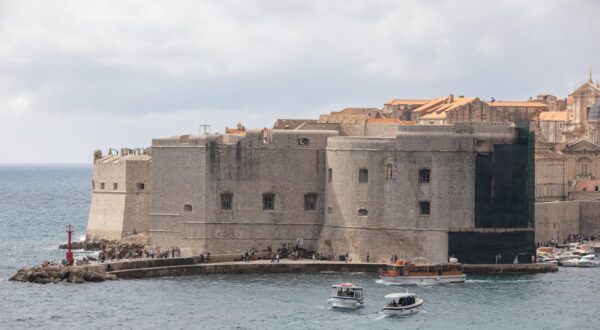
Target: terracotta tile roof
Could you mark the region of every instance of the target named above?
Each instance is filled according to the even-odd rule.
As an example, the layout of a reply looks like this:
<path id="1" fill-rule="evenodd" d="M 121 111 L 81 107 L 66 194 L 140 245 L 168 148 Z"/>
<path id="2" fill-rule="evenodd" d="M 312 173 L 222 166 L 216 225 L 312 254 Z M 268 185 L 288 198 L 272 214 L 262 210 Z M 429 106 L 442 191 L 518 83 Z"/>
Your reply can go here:
<path id="1" fill-rule="evenodd" d="M 371 119 L 367 119 L 366 123 L 369 124 L 377 124 L 381 123 L 386 124 L 398 124 L 402 126 L 411 126 L 416 124 L 416 122 L 412 121 L 403 121 L 398 118 L 369 118 Z"/>
<path id="2" fill-rule="evenodd" d="M 494 107 L 532 107 L 547 108 L 547 105 L 541 102 L 531 101 L 496 101 L 494 102 L 486 101 L 487 104 Z"/>
<path id="3" fill-rule="evenodd" d="M 225 133 L 227 134 L 236 135 L 245 136 L 246 132 L 246 130 L 244 129 L 226 129 Z"/>
<path id="4" fill-rule="evenodd" d="M 435 98 L 423 105 L 414 110 L 416 112 L 419 114 L 419 119 L 442 119 L 446 118 L 448 112 L 450 112 L 460 107 L 470 103 L 476 100 L 476 98 L 468 97 L 462 97 L 454 98 L 451 103 L 448 98 L 440 97 L 442 98 Z"/>
<path id="5" fill-rule="evenodd" d="M 560 121 L 564 122 L 568 121 L 568 113 L 565 111 L 549 111 L 547 112 L 541 112 L 539 118 L 540 121 Z"/>
<path id="6" fill-rule="evenodd" d="M 428 102 L 429 100 L 406 99 L 405 99 L 392 99 L 385 103 L 385 105 L 422 105 Z"/>

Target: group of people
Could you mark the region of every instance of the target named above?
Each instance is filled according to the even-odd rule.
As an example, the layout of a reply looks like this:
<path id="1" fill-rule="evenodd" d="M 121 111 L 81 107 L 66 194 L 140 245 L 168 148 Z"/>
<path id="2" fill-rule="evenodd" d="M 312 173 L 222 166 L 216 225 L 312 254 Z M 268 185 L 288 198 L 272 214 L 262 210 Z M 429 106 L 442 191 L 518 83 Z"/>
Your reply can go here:
<path id="1" fill-rule="evenodd" d="M 242 256 L 242 261 L 244 261 L 248 262 L 251 260 L 255 260 L 255 252 L 256 252 L 254 248 L 252 248 L 250 252 L 246 251 L 243 252 L 241 258 Z"/>
<path id="2" fill-rule="evenodd" d="M 398 301 L 397 301 L 394 299 L 392 300 L 388 306 L 393 307 L 398 307 L 407 306 L 411 305 L 415 303 L 415 298 L 411 296 L 407 296 L 409 297 L 403 297 L 398 299 Z"/>
<path id="3" fill-rule="evenodd" d="M 270 257 L 271 264 L 272 263 L 279 263 L 280 259 L 280 255 L 279 253 L 271 252 Z"/>
<path id="4" fill-rule="evenodd" d="M 582 243 L 586 241 L 588 242 L 593 241 L 595 241 L 599 238 L 596 236 L 585 236 L 578 234 L 570 234 L 562 241 L 562 245 L 563 244 L 574 243 Z M 554 239 L 550 240 L 541 242 L 537 242 L 536 245 L 538 248 L 541 247 L 554 247 L 558 246 L 561 242 L 559 240 Z"/>

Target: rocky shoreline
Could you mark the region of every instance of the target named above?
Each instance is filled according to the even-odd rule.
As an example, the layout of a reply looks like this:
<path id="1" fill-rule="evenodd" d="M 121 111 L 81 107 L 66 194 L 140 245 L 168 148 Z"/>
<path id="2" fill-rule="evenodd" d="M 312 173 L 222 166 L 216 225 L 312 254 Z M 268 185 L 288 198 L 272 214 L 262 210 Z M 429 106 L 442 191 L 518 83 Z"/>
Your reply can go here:
<path id="1" fill-rule="evenodd" d="M 21 269 L 9 279 L 11 281 L 36 283 L 43 284 L 64 282 L 69 283 L 102 282 L 108 280 L 117 280 L 116 276 L 112 274 L 102 273 L 83 269 L 78 267 L 68 266 L 49 265 L 45 266 Z"/>
<path id="2" fill-rule="evenodd" d="M 141 233 L 133 235 L 117 240 L 88 240 L 77 242 L 72 242 L 72 250 L 97 251 L 107 251 L 105 256 L 108 260 L 115 258 L 119 259 L 128 258 L 139 256 L 145 250 L 149 248 L 149 238 L 147 233 Z M 67 249 L 67 243 L 59 245 L 59 249 Z"/>

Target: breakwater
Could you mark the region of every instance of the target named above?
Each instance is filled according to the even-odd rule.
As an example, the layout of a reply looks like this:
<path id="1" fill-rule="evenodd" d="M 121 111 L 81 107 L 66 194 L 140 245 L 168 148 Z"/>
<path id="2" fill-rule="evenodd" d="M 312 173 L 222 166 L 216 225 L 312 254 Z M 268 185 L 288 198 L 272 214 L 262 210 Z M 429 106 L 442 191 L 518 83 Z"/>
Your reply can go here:
<path id="1" fill-rule="evenodd" d="M 185 276 L 216 274 L 256 274 L 279 273 L 309 273 L 332 272 L 354 272 L 379 273 L 387 267 L 385 263 L 368 263 L 350 262 L 301 260 L 293 261 L 284 259 L 279 263 L 273 263 L 267 260 L 263 260 L 247 262 L 239 261 L 200 263 L 194 258 L 176 258 L 174 259 L 158 259 L 125 261 L 81 267 L 92 267 L 97 271 L 103 270 L 115 275 L 120 279 L 134 279 L 158 277 Z M 553 272 L 558 270 L 557 265 L 547 264 L 489 264 L 487 265 L 463 265 L 465 274 L 469 275 L 526 274 Z"/>

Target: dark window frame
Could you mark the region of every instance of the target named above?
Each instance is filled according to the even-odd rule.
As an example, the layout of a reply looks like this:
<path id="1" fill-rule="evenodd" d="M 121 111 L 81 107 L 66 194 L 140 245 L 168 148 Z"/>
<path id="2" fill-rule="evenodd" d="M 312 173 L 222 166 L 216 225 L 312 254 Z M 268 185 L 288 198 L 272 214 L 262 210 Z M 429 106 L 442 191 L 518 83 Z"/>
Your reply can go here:
<path id="1" fill-rule="evenodd" d="M 364 208 L 359 208 L 357 212 L 358 216 L 368 216 L 368 209 Z"/>
<path id="2" fill-rule="evenodd" d="M 368 175 L 368 169 L 366 168 L 360 168 L 359 171 L 359 177 L 358 179 L 359 183 L 368 183 L 369 180 Z"/>
<path id="3" fill-rule="evenodd" d="M 317 203 L 318 197 L 317 193 L 311 192 L 312 193 L 308 193 L 304 194 L 304 210 L 307 211 L 313 211 L 317 209 Z"/>
<path id="4" fill-rule="evenodd" d="M 225 192 L 227 193 L 222 193 L 220 196 L 220 202 L 221 210 L 229 211 L 233 209 L 233 193 Z"/>
<path id="5" fill-rule="evenodd" d="M 419 170 L 419 183 L 430 183 L 431 181 L 431 169 L 427 168 L 422 168 L 420 169 Z"/>
<path id="6" fill-rule="evenodd" d="M 419 215 L 422 216 L 427 216 L 431 215 L 431 205 L 430 201 L 419 201 Z"/>
<path id="7" fill-rule="evenodd" d="M 273 193 L 263 193 L 262 197 L 263 203 L 263 210 L 274 210 L 275 208 L 275 194 Z"/>

